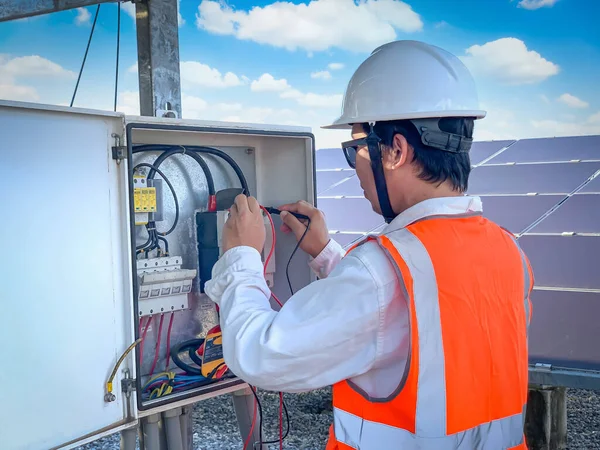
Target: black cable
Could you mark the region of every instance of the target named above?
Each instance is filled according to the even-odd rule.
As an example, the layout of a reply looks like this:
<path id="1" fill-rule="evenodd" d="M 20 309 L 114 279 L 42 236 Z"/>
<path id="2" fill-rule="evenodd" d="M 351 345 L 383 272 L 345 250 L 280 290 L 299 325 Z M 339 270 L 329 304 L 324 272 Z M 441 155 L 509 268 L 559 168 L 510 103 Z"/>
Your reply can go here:
<path id="1" fill-rule="evenodd" d="M 121 4 L 119 0 L 118 4 L 117 23 L 117 33 L 116 56 L 116 64 L 115 83 L 114 106 L 114 111 L 116 112 L 117 105 L 118 89 L 119 64 L 120 44 L 120 33 L 121 11 Z"/>
<path id="2" fill-rule="evenodd" d="M 293 257 L 299 248 L 308 231 L 309 231 L 310 223 L 311 223 L 310 219 L 307 219 L 308 223 L 306 227 L 306 229 L 298 242 L 295 247 L 291 255 L 288 260 L 286 267 L 286 276 L 289 288 L 292 295 L 294 294 L 289 274 L 289 268 Z"/>
<path id="3" fill-rule="evenodd" d="M 187 146 L 184 148 L 188 151 L 210 154 L 221 158 L 226 161 L 235 172 L 246 195 L 250 195 L 248 184 L 242 170 L 233 158 L 232 158 L 226 153 L 216 148 L 203 146 Z M 144 151 L 159 151 L 164 149 L 181 148 L 177 146 L 157 144 L 143 144 L 135 147 L 132 151 L 133 154 Z"/>
<path id="4" fill-rule="evenodd" d="M 196 161 L 200 166 L 207 180 L 208 195 L 215 195 L 215 188 L 214 179 L 207 164 L 201 156 L 194 152 L 186 153 L 186 147 L 178 147 L 170 150 L 164 151 L 154 162 L 154 166 L 159 167 L 163 163 L 165 159 L 175 154 L 184 154 L 190 157 Z M 150 171 L 148 175 L 148 179 L 153 179 L 155 175 L 154 171 Z"/>
<path id="5" fill-rule="evenodd" d="M 189 349 L 196 349 L 204 343 L 204 339 L 194 339 L 182 342 L 172 347 L 170 352 L 173 362 L 181 369 L 190 374 L 203 376 L 200 368 L 193 367 L 188 364 L 184 363 L 178 355 L 183 351 Z"/>
<path id="6" fill-rule="evenodd" d="M 80 81 L 86 60 L 94 32 L 101 4 L 98 4 L 95 15 L 90 34 L 86 49 L 82 63 L 77 81 L 70 105 L 71 108 L 74 102 Z"/>
<path id="7" fill-rule="evenodd" d="M 262 450 L 263 442 L 263 438 L 262 425 L 263 417 L 262 406 L 257 394 L 254 388 L 251 385 L 251 391 L 253 394 L 257 403 L 258 408 L 259 420 L 259 441 L 260 447 L 258 447 Z M 253 446 L 253 450 L 255 448 L 254 444 Z"/>
<path id="8" fill-rule="evenodd" d="M 169 254 L 169 250 L 168 243 L 167 239 L 161 236 L 157 236 L 157 239 L 163 242 L 164 244 L 166 256 L 167 255 Z"/>
<path id="9" fill-rule="evenodd" d="M 153 165 L 148 163 L 140 163 L 134 167 L 133 171 L 140 167 L 148 167 L 154 170 L 159 173 L 159 174 L 165 181 L 168 185 L 172 193 L 174 199 L 175 205 L 175 217 L 174 222 L 171 227 L 167 232 L 158 232 L 159 235 L 164 236 L 169 234 L 176 228 L 179 218 L 179 205 L 176 193 L 174 188 L 171 183 L 165 175 L 160 169 Z"/>
<path id="10" fill-rule="evenodd" d="M 283 407 L 286 417 L 286 431 L 283 435 L 281 439 L 284 440 L 286 439 L 289 433 L 290 429 L 290 424 L 289 415 L 285 401 L 283 401 Z M 280 442 L 279 438 L 275 440 L 263 442 L 263 444 L 267 445 L 272 444 L 276 444 Z"/>

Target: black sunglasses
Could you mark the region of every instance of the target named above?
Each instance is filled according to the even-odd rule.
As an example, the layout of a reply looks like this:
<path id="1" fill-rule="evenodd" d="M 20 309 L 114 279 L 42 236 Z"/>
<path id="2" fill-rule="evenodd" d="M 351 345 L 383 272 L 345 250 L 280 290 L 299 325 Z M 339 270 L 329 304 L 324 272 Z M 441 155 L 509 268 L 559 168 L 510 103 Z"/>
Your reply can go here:
<path id="1" fill-rule="evenodd" d="M 365 145 L 367 145 L 367 139 L 365 136 L 364 138 L 356 139 L 344 142 L 341 144 L 344 155 L 348 164 L 352 169 L 356 169 L 356 155 L 358 151 L 358 147 Z"/>

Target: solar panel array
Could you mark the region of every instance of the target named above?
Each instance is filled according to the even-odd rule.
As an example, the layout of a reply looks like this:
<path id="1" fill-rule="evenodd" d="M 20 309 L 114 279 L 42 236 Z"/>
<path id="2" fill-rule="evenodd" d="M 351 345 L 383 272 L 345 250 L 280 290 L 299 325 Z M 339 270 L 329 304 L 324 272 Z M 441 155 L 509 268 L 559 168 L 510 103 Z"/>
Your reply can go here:
<path id="1" fill-rule="evenodd" d="M 474 143 L 471 153 L 472 172 L 467 194 L 481 196 L 485 216 L 514 233 L 531 261 L 535 277 L 535 286 L 532 298 L 533 317 L 530 332 L 530 362 L 547 364 L 574 369 L 600 370 L 600 353 L 597 348 L 600 337 L 600 224 L 600 136 L 565 137 L 481 142 Z M 370 203 L 364 198 L 355 172 L 349 168 L 340 149 L 321 149 L 316 152 L 318 207 L 325 213 L 331 237 L 346 247 L 370 233 L 377 234 L 385 225 L 383 218 L 371 210 Z"/>

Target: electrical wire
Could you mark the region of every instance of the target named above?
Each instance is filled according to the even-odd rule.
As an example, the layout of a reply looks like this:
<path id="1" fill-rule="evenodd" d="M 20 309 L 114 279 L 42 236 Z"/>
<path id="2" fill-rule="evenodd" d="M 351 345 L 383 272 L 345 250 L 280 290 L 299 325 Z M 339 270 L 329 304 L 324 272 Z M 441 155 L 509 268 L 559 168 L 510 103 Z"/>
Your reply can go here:
<path id="1" fill-rule="evenodd" d="M 146 323 L 145 328 L 141 325 L 142 321 L 140 319 L 140 328 L 143 328 L 142 340 L 140 344 L 140 367 L 142 366 L 143 362 L 143 353 L 144 343 L 149 326 L 152 322 L 153 316 L 149 316 L 149 317 Z"/>
<path id="2" fill-rule="evenodd" d="M 299 248 L 306 235 L 309 230 L 310 225 L 311 221 L 310 219 L 306 219 L 308 222 L 306 226 L 306 229 L 299 240 L 298 241 L 293 251 L 288 260 L 286 267 L 286 276 L 289 288 L 292 295 L 294 294 L 289 274 L 289 270 L 290 264 L 293 258 L 293 257 Z"/>
<path id="3" fill-rule="evenodd" d="M 114 367 L 108 380 L 106 384 L 106 389 L 108 394 L 111 394 L 113 389 L 113 380 L 116 375 L 118 368 L 128 354 L 132 351 L 134 347 L 142 342 L 142 338 L 139 338 L 128 347 L 118 360 Z"/>
<path id="4" fill-rule="evenodd" d="M 116 113 L 117 106 L 118 88 L 119 66 L 120 44 L 120 39 L 121 17 L 121 3 L 119 0 L 118 4 L 117 21 L 117 32 L 116 55 L 115 83 L 114 104 L 114 110 Z"/>
<path id="5" fill-rule="evenodd" d="M 82 74 L 86 61 L 94 32 L 101 4 L 98 4 L 95 15 L 91 30 L 86 49 L 78 77 L 72 98 L 71 100 L 70 107 L 72 107 L 74 102 Z"/>
<path id="6" fill-rule="evenodd" d="M 226 161 L 235 172 L 246 195 L 250 195 L 247 181 L 241 169 L 234 159 L 226 153 L 214 147 L 198 146 L 185 146 L 186 151 L 191 151 L 201 153 L 205 153 L 217 156 Z M 143 144 L 135 146 L 132 152 L 135 153 L 146 151 L 158 151 L 166 149 L 179 148 L 178 146 L 158 144 Z"/>
<path id="7" fill-rule="evenodd" d="M 148 375 L 152 376 L 156 367 L 159 358 L 160 350 L 161 337 L 164 318 L 164 314 L 161 314 L 160 317 L 159 327 L 158 331 L 157 342 L 155 351 L 155 355 L 152 366 L 151 367 L 150 374 Z"/>
<path id="8" fill-rule="evenodd" d="M 174 319 L 175 312 L 173 311 L 172 310 L 171 314 L 168 328 L 166 346 L 166 353 L 167 351 L 166 360 L 165 371 L 167 371 L 169 367 L 170 363 L 170 347 L 171 335 L 172 327 Z"/>
<path id="9" fill-rule="evenodd" d="M 175 205 L 175 217 L 174 222 L 171 227 L 167 232 L 158 232 L 161 236 L 165 236 L 171 233 L 176 227 L 178 223 L 179 219 L 179 204 L 175 190 L 173 186 L 169 180 L 163 172 L 157 167 L 152 164 L 146 163 L 139 163 L 134 167 L 133 172 L 140 167 L 148 167 L 156 171 L 162 177 L 169 187 L 172 193 L 174 199 Z"/>

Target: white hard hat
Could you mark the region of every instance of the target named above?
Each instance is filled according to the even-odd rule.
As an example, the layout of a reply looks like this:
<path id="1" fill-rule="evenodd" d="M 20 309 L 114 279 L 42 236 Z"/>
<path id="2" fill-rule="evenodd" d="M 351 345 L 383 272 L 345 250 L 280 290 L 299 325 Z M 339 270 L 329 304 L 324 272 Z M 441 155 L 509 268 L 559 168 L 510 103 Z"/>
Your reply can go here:
<path id="1" fill-rule="evenodd" d="M 321 127 L 327 129 L 339 129 L 350 128 L 352 123 L 364 123 L 395 120 L 446 117 L 472 117 L 478 119 L 485 117 L 486 112 L 479 109 L 478 96 L 473 78 L 463 63 L 454 55 L 438 47 L 417 41 L 409 40 L 401 40 L 385 44 L 377 48 L 358 68 L 353 75 L 346 90 L 343 102 L 341 115 L 333 124 Z"/>

